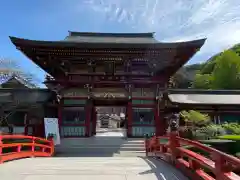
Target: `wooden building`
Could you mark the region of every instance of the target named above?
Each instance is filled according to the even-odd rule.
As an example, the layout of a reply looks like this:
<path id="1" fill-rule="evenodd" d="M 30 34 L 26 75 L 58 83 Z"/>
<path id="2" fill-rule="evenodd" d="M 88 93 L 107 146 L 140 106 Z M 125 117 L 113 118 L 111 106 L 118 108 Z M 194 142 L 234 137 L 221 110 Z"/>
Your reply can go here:
<path id="1" fill-rule="evenodd" d="M 240 90 L 208 90 L 186 89 L 168 89 L 166 92 L 165 99 L 166 107 L 165 105 L 166 110 L 165 111 L 169 110 L 174 109 L 174 111 L 189 110 L 197 110 L 201 112 L 209 114 L 213 122 L 218 124 L 226 122 L 233 122 L 240 123 Z"/>
<path id="2" fill-rule="evenodd" d="M 33 135 L 42 137 L 45 136 L 43 119 L 45 115 L 52 116 L 56 116 L 53 108 L 52 110 L 51 108 L 54 103 L 57 103 L 56 96 L 55 92 L 48 89 L 37 89 L 32 85 L 25 81 L 23 78 L 13 75 L 4 80 L 1 84 L 0 91 L 0 133 L 9 133 L 10 128 L 12 128 L 12 133 L 17 134 L 22 134 Z"/>
<path id="3" fill-rule="evenodd" d="M 165 108 L 163 102 L 163 93 L 166 89 L 170 77 L 194 55 L 201 47 L 204 43 L 205 39 L 196 40 L 187 42 L 169 43 L 161 43 L 154 38 L 154 33 L 101 33 L 79 32 L 69 32 L 69 34 L 64 40 L 56 41 L 48 41 L 30 40 L 13 37 L 9 37 L 16 48 L 20 51 L 49 74 L 46 79 L 46 85 L 52 90 L 58 93 L 61 100 L 57 107 L 60 131 L 61 137 L 71 137 L 94 136 L 96 129 L 96 106 L 119 106 L 126 107 L 127 133 L 127 137 L 142 137 L 145 133 L 161 135 L 165 133 L 166 125 L 164 118 Z"/>

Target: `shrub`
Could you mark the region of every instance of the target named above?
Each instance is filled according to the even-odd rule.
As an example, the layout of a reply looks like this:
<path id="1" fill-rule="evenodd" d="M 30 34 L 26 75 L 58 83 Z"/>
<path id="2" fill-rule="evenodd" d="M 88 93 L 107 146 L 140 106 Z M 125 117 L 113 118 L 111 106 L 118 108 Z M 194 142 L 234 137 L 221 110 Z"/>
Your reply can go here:
<path id="1" fill-rule="evenodd" d="M 209 125 L 205 127 L 203 127 L 196 131 L 196 133 L 203 134 L 205 134 L 207 138 L 206 139 L 214 138 L 222 135 L 225 135 L 226 133 L 225 129 L 220 125 L 212 124 Z"/>
<path id="2" fill-rule="evenodd" d="M 210 117 L 206 114 L 201 113 L 197 111 L 191 110 L 189 111 L 182 111 L 180 114 L 182 118 L 183 118 L 185 122 L 192 124 L 194 126 L 204 126 L 208 124 L 209 124 L 210 120 Z"/>
<path id="3" fill-rule="evenodd" d="M 186 138 L 189 139 L 193 139 L 193 131 L 191 130 L 192 129 L 187 126 L 182 126 L 178 128 L 180 129 L 178 130 L 180 137 Z"/>
<path id="4" fill-rule="evenodd" d="M 236 123 L 225 123 L 221 125 L 223 126 L 222 127 L 226 130 L 227 134 L 233 134 L 240 135 L 240 124 Z"/>

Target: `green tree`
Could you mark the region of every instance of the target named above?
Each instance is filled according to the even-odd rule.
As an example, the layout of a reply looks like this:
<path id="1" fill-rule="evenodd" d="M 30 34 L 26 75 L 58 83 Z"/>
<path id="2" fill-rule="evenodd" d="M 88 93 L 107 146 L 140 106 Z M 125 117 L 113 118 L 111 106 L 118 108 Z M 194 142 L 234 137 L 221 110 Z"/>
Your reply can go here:
<path id="1" fill-rule="evenodd" d="M 214 56 L 205 63 L 204 64 L 202 67 L 201 72 L 201 74 L 211 74 L 213 71 L 216 64 L 216 58 L 220 55 L 222 54 L 219 54 Z"/>
<path id="2" fill-rule="evenodd" d="M 185 121 L 187 125 L 187 129 L 183 130 L 179 130 L 182 131 L 179 133 L 183 135 L 181 136 L 187 138 L 192 139 L 196 138 L 196 132 L 199 127 L 204 127 L 210 123 L 210 117 L 206 114 L 201 113 L 197 111 L 191 110 L 189 111 L 181 111 L 180 115 L 184 121 Z"/>
<path id="3" fill-rule="evenodd" d="M 208 124 L 210 121 L 210 117 L 206 114 L 204 114 L 198 111 L 191 110 L 189 111 L 183 111 L 180 113 L 181 117 L 185 120 L 184 121 L 189 123 L 193 125 L 194 126 L 200 126 Z"/>
<path id="4" fill-rule="evenodd" d="M 222 53 L 221 54 L 216 60 L 216 63 L 214 69 L 212 73 L 211 80 L 211 88 L 214 89 L 239 89 L 240 87 L 240 58 L 235 52 L 231 50 L 227 50 Z"/>
<path id="5" fill-rule="evenodd" d="M 196 74 L 195 78 L 192 84 L 192 87 L 198 89 L 209 89 L 211 88 L 211 84 L 212 76 L 211 74 Z"/>

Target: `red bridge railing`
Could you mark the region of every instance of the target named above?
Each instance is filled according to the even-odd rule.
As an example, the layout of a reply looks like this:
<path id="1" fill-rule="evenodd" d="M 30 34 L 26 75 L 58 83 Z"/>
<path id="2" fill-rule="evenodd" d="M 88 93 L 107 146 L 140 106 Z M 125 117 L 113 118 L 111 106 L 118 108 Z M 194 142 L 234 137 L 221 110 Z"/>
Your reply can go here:
<path id="1" fill-rule="evenodd" d="M 52 140 L 49 140 L 41 138 L 31 136 L 17 135 L 0 135 L 0 164 L 6 161 L 8 161 L 22 158 L 33 157 L 48 157 L 53 155 L 54 153 L 54 144 Z"/>
<path id="2" fill-rule="evenodd" d="M 192 179 L 197 180 L 240 180 L 240 159 L 222 152 L 215 149 L 202 144 L 198 142 L 185 139 L 178 137 L 174 132 L 167 137 L 156 137 L 156 136 L 146 140 L 146 155 L 155 157 L 160 158 L 172 164 L 179 169 L 186 175 Z M 205 153 L 201 153 L 193 152 L 193 150 L 188 149 L 187 146 L 191 146 Z"/>

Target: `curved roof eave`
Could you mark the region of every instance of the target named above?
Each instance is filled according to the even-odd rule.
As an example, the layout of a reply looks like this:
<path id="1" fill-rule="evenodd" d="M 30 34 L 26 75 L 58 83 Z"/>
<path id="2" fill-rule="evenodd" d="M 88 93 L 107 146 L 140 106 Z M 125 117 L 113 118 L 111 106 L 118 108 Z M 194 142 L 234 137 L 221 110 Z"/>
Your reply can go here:
<path id="1" fill-rule="evenodd" d="M 12 43 L 16 46 L 25 46 L 23 45 L 32 46 L 36 46 L 55 47 L 78 47 L 82 45 L 83 47 L 87 45 L 92 47 L 102 45 L 99 47 L 104 47 L 104 45 L 112 47 L 120 47 L 118 46 L 125 47 L 139 47 L 164 48 L 172 48 L 183 47 L 181 48 L 188 47 L 194 47 L 198 48 L 202 47 L 206 40 L 206 38 L 202 39 L 195 40 L 182 42 L 177 42 L 161 43 L 163 42 L 155 43 L 108 43 L 109 42 L 103 43 L 99 43 L 93 42 L 95 43 L 87 42 L 80 42 L 60 41 L 45 41 L 35 40 L 31 40 L 9 36 L 10 39 Z"/>

